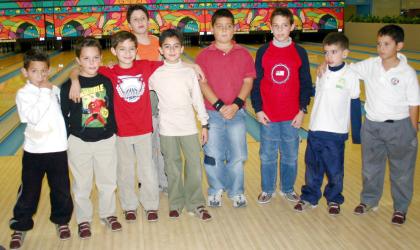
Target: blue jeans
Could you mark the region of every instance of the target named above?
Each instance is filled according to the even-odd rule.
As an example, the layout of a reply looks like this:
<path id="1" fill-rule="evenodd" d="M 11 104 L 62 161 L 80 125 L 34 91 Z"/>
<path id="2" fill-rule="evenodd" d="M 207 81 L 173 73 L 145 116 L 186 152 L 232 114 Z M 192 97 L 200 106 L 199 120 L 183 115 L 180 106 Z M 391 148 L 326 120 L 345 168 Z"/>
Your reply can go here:
<path id="1" fill-rule="evenodd" d="M 243 168 L 244 162 L 247 158 L 246 130 L 245 117 L 245 111 L 242 109 L 238 111 L 233 119 L 229 120 L 224 119 L 219 112 L 208 110 L 209 118 L 209 130 L 208 141 L 204 147 L 204 164 L 209 185 L 208 194 L 213 196 L 218 190 L 223 190 L 227 191 L 229 198 L 244 193 L 244 170 Z"/>
<path id="2" fill-rule="evenodd" d="M 294 186 L 297 174 L 297 162 L 299 143 L 298 129 L 291 126 L 291 121 L 285 121 L 283 122 L 272 122 L 267 125 L 261 125 L 261 134 L 260 153 L 261 167 L 261 181 L 262 191 L 268 193 L 275 193 L 276 188 L 278 161 L 278 153 L 280 150 L 280 169 L 281 191 L 284 193 L 289 193 L 294 191 Z"/>

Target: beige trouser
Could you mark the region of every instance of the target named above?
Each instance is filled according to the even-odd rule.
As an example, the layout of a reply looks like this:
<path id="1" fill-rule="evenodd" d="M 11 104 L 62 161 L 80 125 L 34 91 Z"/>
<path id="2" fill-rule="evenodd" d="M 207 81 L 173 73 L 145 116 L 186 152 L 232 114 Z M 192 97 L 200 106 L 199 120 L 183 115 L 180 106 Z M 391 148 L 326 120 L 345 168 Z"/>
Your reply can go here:
<path id="1" fill-rule="evenodd" d="M 138 209 L 139 201 L 145 210 L 157 210 L 159 206 L 159 194 L 157 174 L 157 169 L 153 167 L 152 160 L 152 132 L 144 135 L 125 137 L 117 137 L 118 166 L 117 175 L 119 194 L 122 209 L 126 211 Z M 136 194 L 137 184 L 139 181 L 142 185 L 139 194 L 139 198 Z M 137 179 L 135 178 L 137 174 Z"/>
<path id="2" fill-rule="evenodd" d="M 115 135 L 109 138 L 95 142 L 86 142 L 77 137 L 70 135 L 68 142 L 69 147 L 68 152 L 68 157 L 70 165 L 70 169 L 73 176 L 72 190 L 74 195 L 74 199 L 77 223 L 92 221 L 92 203 L 90 199 L 94 175 L 95 181 L 98 192 L 99 208 L 99 214 L 100 218 L 104 218 L 115 215 L 115 209 L 116 205 L 115 198 L 115 192 L 117 185 L 117 168 L 116 139 Z"/>

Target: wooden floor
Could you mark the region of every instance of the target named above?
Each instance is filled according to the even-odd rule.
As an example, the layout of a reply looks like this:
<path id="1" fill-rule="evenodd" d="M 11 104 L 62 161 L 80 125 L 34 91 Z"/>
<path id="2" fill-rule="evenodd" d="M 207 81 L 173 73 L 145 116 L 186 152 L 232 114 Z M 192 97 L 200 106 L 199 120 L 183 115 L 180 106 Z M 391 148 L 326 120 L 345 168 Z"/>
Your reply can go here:
<path id="1" fill-rule="evenodd" d="M 34 216 L 35 224 L 34 230 L 27 233 L 23 249 L 168 249 L 373 249 L 420 249 L 420 172 L 416 172 L 414 196 L 405 225 L 401 227 L 392 225 L 390 221 L 393 210 L 388 175 L 386 176 L 384 192 L 378 211 L 361 216 L 352 215 L 353 208 L 358 204 L 361 187 L 361 161 L 360 146 L 347 142 L 346 148 L 344 190 L 345 202 L 342 207 L 342 215 L 335 217 L 328 216 L 325 200 L 321 200 L 317 208 L 301 213 L 293 212 L 293 204 L 277 195 L 270 204 L 260 205 L 256 201 L 260 188 L 260 164 L 258 155 L 259 143 L 250 136 L 247 136 L 249 157 L 245 167 L 245 191 L 249 204 L 246 208 L 234 209 L 231 202 L 224 196 L 223 207 L 209 210 L 213 217 L 211 222 L 202 222 L 184 212 L 178 220 L 169 220 L 167 196 L 162 194 L 160 200 L 159 221 L 150 223 L 145 220 L 144 213 L 140 213 L 137 223 L 125 224 L 120 207 L 117 214 L 123 225 L 122 232 L 112 232 L 100 223 L 96 213 L 94 218 L 92 239 L 80 240 L 77 235 L 77 227 L 74 217 L 70 224 L 73 235 L 69 241 L 59 241 L 54 226 L 49 220 L 49 192 L 47 182 L 44 183 L 38 213 Z M 11 232 L 7 224 L 16 200 L 21 168 L 21 150 L 15 156 L 0 157 L 0 182 L 3 186 L 0 190 L 0 215 L 2 219 L 0 225 L 0 245 L 8 247 Z M 303 140 L 300 145 L 298 178 L 295 187 L 299 193 L 304 180 L 304 167 L 303 156 L 307 141 Z M 72 57 L 71 52 L 64 57 L 59 55 L 55 64 L 70 61 Z M 195 58 L 197 48 L 187 48 L 187 57 Z M 317 58 L 318 54 L 310 54 L 311 62 Z M 203 180 L 203 190 L 207 189 L 207 183 Z M 360 50 L 375 51 L 370 48 L 360 48 Z M 0 101 L 0 109 L 4 102 L 3 95 Z M 92 199 L 97 202 L 95 190 Z M 420 153 L 416 164 L 420 166 Z M 110 60 L 110 55 L 106 54 L 106 61 Z M 306 116 L 305 127 L 309 120 Z M 8 88 L 17 87 L 9 84 Z"/>

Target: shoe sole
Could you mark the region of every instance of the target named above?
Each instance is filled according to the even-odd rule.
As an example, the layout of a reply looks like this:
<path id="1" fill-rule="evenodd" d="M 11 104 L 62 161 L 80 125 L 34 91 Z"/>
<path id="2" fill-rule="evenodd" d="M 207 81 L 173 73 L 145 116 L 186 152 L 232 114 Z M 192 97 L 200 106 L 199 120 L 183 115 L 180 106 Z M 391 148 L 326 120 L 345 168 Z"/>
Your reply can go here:
<path id="1" fill-rule="evenodd" d="M 262 204 L 266 204 L 271 202 L 271 199 L 267 201 L 263 201 L 257 200 L 257 203 Z"/>

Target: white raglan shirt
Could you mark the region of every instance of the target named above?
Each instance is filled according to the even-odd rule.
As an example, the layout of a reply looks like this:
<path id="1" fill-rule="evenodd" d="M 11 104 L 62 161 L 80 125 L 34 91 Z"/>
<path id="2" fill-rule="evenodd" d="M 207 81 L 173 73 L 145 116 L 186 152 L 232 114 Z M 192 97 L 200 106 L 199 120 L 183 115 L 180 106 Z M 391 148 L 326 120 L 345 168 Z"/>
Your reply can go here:
<path id="1" fill-rule="evenodd" d="M 28 82 L 23 88 L 18 90 L 16 97 L 16 103 L 20 121 L 27 124 L 24 134 L 25 137 L 23 149 L 28 152 L 33 153 L 46 153 L 59 152 L 67 150 L 67 134 L 64 120 L 60 106 L 60 90 L 54 85 L 52 89 L 44 88 L 40 88 Z"/>
<path id="2" fill-rule="evenodd" d="M 367 118 L 372 121 L 381 122 L 388 120 L 400 120 L 409 117 L 409 106 L 416 106 L 420 105 L 420 91 L 417 76 L 415 70 L 407 64 L 407 59 L 403 54 L 397 53 L 400 62 L 397 66 L 386 71 L 383 67 L 381 57 L 370 58 L 357 63 L 351 64 L 350 68 L 354 70 L 365 83 L 366 97 L 365 109 Z"/>
<path id="3" fill-rule="evenodd" d="M 198 133 L 195 117 L 195 109 L 199 121 L 203 125 L 207 124 L 209 117 L 205 108 L 203 98 L 198 81 L 197 77 L 193 69 L 189 68 L 180 61 L 178 63 L 172 64 L 166 62 L 153 73 L 149 79 L 149 84 L 150 90 L 154 90 L 157 94 L 159 100 L 158 104 L 159 114 L 159 120 L 160 134 L 166 136 L 184 136 Z"/>
<path id="4" fill-rule="evenodd" d="M 317 78 L 316 83 L 316 89 L 313 108 L 312 109 L 309 128 L 312 131 L 321 131 L 337 133 L 348 133 L 349 129 L 351 99 L 358 98 L 360 93 L 360 86 L 358 76 L 346 64 L 343 68 L 335 72 L 328 70 L 323 74 L 321 78 Z"/>

